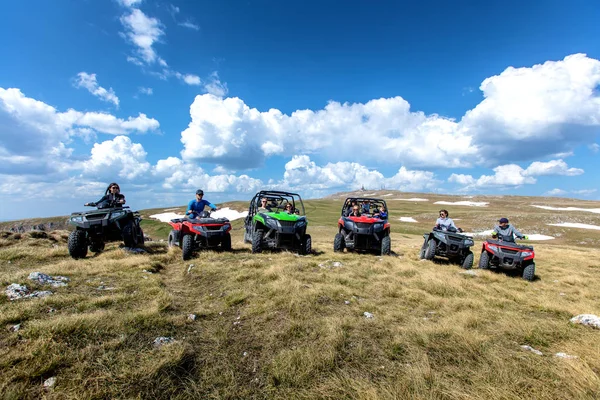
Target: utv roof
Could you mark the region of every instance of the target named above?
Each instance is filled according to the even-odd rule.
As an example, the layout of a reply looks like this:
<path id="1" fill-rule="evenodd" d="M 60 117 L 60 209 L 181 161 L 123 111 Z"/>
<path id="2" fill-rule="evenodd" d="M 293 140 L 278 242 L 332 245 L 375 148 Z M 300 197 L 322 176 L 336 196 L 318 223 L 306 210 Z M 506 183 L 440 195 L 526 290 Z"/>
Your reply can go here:
<path id="1" fill-rule="evenodd" d="M 291 192 L 280 191 L 270 190 L 263 190 L 265 191 L 260 191 L 255 195 L 266 195 L 285 196 L 296 196 L 301 197 L 299 194 Z"/>

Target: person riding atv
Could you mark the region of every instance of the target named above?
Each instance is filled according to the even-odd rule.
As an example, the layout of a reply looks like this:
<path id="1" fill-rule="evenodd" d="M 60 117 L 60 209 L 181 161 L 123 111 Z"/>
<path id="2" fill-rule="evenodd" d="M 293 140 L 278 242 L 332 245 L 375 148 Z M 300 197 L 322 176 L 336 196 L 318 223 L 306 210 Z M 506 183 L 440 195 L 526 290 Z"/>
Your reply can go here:
<path id="1" fill-rule="evenodd" d="M 448 211 L 443 209 L 439 211 L 439 216 L 432 231 L 423 235 L 424 241 L 420 251 L 420 259 L 432 260 L 437 256 L 446 258 L 453 262 L 458 264 L 465 269 L 471 269 L 473 265 L 474 255 L 470 249 L 474 244 L 472 237 L 464 235 L 462 229 L 457 227 L 449 216 Z"/>
<path id="2" fill-rule="evenodd" d="M 515 238 L 528 240 L 528 236 L 524 235 L 518 231 L 515 227 L 509 224 L 509 220 L 505 217 L 498 219 L 499 225 L 495 226 L 492 234 L 492 238 L 500 240 L 507 242 L 515 243 Z"/>
<path id="3" fill-rule="evenodd" d="M 99 252 L 103 250 L 107 241 L 123 241 L 126 247 L 133 248 L 143 246 L 144 242 L 144 235 L 140 224 L 141 218 L 139 212 L 130 211 L 129 207 L 123 206 L 125 199 L 123 195 L 119 193 L 119 186 L 115 183 L 111 183 L 106 190 L 105 194 L 99 201 L 86 203 L 83 205 L 97 208 L 97 210 L 72 213 L 69 219 L 69 224 L 74 226 L 75 230 L 70 233 L 68 240 L 68 246 L 69 254 L 74 258 L 85 258 L 88 251 Z"/>
<path id="4" fill-rule="evenodd" d="M 205 206 L 209 206 L 213 212 L 214 211 L 218 210 L 218 207 L 208 201 L 203 199 L 204 193 L 202 189 L 198 189 L 196 192 L 196 198 L 192 200 L 188 203 L 188 206 L 185 214 L 187 218 L 193 219 L 198 217 L 204 210 Z"/>

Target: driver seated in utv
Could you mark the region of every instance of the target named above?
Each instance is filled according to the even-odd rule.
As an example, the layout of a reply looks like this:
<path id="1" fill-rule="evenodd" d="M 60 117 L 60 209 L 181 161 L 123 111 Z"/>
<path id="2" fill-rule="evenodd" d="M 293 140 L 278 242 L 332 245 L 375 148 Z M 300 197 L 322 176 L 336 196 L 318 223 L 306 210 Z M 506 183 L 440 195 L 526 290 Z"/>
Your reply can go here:
<path id="1" fill-rule="evenodd" d="M 390 224 L 387 220 L 387 206 L 385 200 L 374 198 L 347 198 L 343 204 L 340 217 L 338 220 L 338 232 L 334 238 L 333 248 L 335 252 L 343 252 L 345 248 L 349 251 L 368 251 L 375 252 L 382 255 L 391 255 L 391 249 Z M 350 214 L 347 210 L 352 206 Z"/>
<path id="2" fill-rule="evenodd" d="M 474 261 L 474 255 L 470 248 L 474 243 L 473 238 L 462 234 L 462 229 L 456 227 L 447 210 L 444 209 L 439 211 L 439 216 L 432 231 L 423 235 L 424 241 L 420 251 L 420 259 L 432 260 L 437 256 L 446 258 L 452 262 L 460 265 L 465 269 L 471 269 Z"/>
<path id="3" fill-rule="evenodd" d="M 69 236 L 68 241 L 69 254 L 74 258 L 85 258 L 88 251 L 97 252 L 104 250 L 106 242 L 123 240 L 125 246 L 130 248 L 141 247 L 144 243 L 144 235 L 140 224 L 141 218 L 139 212 L 130 210 L 125 204 L 125 196 L 121 194 L 119 184 L 111 183 L 107 188 L 103 197 L 96 202 L 85 203 L 84 206 L 94 207 L 98 210 L 72 213 L 68 223 L 76 228 Z"/>

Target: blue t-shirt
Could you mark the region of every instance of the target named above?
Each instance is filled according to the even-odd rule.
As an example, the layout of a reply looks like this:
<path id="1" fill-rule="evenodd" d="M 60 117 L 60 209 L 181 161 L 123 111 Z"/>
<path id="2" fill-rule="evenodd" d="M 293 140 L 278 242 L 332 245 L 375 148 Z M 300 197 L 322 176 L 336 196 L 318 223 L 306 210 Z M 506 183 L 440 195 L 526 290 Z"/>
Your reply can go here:
<path id="1" fill-rule="evenodd" d="M 194 199 L 189 202 L 188 207 L 186 211 L 186 215 L 187 215 L 191 218 L 195 218 L 197 217 L 199 213 L 203 212 L 206 205 L 208 205 L 213 211 L 217 207 L 208 201 L 203 199 L 199 201 Z M 187 211 L 191 210 L 193 212 L 189 214 L 187 212 Z"/>

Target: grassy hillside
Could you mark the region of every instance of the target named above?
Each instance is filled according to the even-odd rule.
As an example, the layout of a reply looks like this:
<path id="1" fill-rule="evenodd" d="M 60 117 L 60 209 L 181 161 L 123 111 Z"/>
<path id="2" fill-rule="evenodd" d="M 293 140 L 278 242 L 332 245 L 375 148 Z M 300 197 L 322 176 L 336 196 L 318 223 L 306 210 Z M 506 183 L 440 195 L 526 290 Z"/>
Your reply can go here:
<path id="1" fill-rule="evenodd" d="M 385 257 L 331 252 L 340 202 L 336 197 L 306 202 L 315 254 L 303 257 L 288 252 L 253 254 L 244 242 L 241 221 L 233 223 L 233 253 L 205 252 L 183 263 L 180 250 L 165 247 L 168 225 L 145 218 L 144 229 L 154 240 L 146 245 L 147 254 L 128 254 L 113 242 L 99 255 L 76 261 L 67 256 L 66 232 L 5 234 L 0 238 L 0 280 L 3 289 L 11 283 L 26 284 L 30 289 L 53 290 L 50 297 L 11 301 L 0 294 L 0 392 L 3 398 L 311 398 L 546 399 L 598 398 L 600 391 L 600 330 L 568 323 L 572 316 L 583 313 L 600 314 L 600 251 L 596 249 L 600 232 L 546 226 L 547 221 L 579 222 L 600 225 L 600 215 L 587 212 L 556 212 L 533 208 L 531 204 L 599 208 L 598 203 L 572 200 L 508 197 L 470 199 L 394 193 L 392 197 L 423 197 L 431 201 L 418 203 L 390 200 L 393 256 Z M 558 236 L 557 240 L 536 243 L 537 279 L 532 283 L 507 274 L 474 269 L 474 276 L 451 264 L 418 260 L 422 233 L 430 228 L 440 208 L 446 208 L 464 229 L 487 230 L 499 216 L 507 216 L 524 231 Z M 67 287 L 54 288 L 33 283 L 26 278 L 33 270 L 71 278 Z M 486 208 L 433 205 L 438 200 L 490 201 Z M 175 342 L 156 348 L 152 342 L 159 336 L 173 337 Z M 398 222 L 400 215 L 416 218 L 417 224 Z M 578 357 L 570 360 L 553 356 L 557 351 Z M 53 388 L 43 388 L 44 380 L 57 377 Z M 542 352 L 543 356 L 520 348 L 526 344 Z M 164 209 L 142 211 L 146 217 Z M 241 211 L 245 203 L 229 204 Z M 14 324 L 21 324 L 18 332 L 9 331 Z"/>

